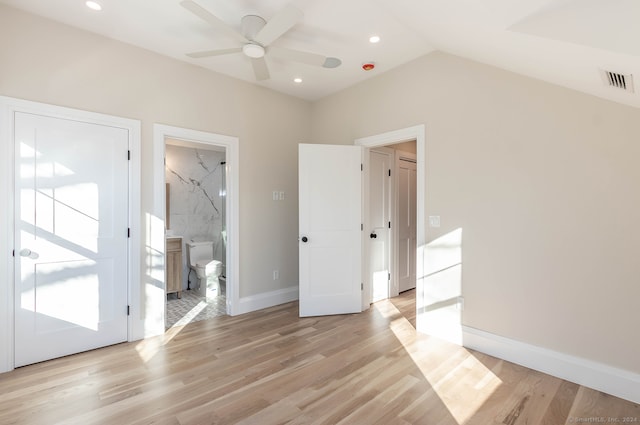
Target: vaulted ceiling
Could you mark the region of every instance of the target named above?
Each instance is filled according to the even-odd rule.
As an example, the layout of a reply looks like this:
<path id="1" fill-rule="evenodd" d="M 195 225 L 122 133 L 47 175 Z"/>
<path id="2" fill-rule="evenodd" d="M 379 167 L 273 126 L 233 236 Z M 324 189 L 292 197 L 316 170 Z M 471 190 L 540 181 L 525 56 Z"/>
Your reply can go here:
<path id="1" fill-rule="evenodd" d="M 316 100 L 437 50 L 457 55 L 624 104 L 640 108 L 640 24 L 640 3 L 636 0 L 287 0 L 192 0 L 237 32 L 242 32 L 241 18 L 246 15 L 258 15 L 269 21 L 291 5 L 301 12 L 293 26 L 266 48 L 265 60 L 271 78 L 256 82 L 252 61 L 241 52 L 201 58 L 188 57 L 186 53 L 240 47 L 239 40 L 182 5 L 180 0 L 97 0 L 103 7 L 99 12 L 87 8 L 82 0 L 0 0 L 4 4 L 153 51 L 164 55 L 307 100 Z M 309 52 L 323 56 L 339 58 L 343 63 L 336 69 L 310 65 L 303 60 L 291 60 L 291 55 L 276 55 L 278 48 Z M 626 89 L 609 85 L 611 80 L 621 86 L 620 74 L 625 76 Z M 375 69 L 368 71 L 361 69 L 364 63 L 375 63 Z M 374 44 L 368 40 L 374 34 L 381 40 Z"/>

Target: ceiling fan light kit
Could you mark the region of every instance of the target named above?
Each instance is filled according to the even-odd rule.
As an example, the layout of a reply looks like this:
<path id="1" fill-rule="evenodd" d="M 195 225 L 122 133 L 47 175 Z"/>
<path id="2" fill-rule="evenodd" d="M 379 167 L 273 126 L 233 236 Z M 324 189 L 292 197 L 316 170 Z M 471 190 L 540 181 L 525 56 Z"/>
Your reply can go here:
<path id="1" fill-rule="evenodd" d="M 200 58 L 223 55 L 241 52 L 251 60 L 255 76 L 258 81 L 268 80 L 270 76 L 265 56 L 272 55 L 282 59 L 330 69 L 338 67 L 342 63 L 340 59 L 297 50 L 273 46 L 269 46 L 296 25 L 302 18 L 304 13 L 292 5 L 287 5 L 273 16 L 268 22 L 258 15 L 246 15 L 241 20 L 241 32 L 237 31 L 195 2 L 191 0 L 184 0 L 180 4 L 195 15 L 207 22 L 212 26 L 240 43 L 239 47 L 190 53 L 186 55 L 193 58 Z"/>
<path id="2" fill-rule="evenodd" d="M 261 58 L 265 55 L 265 51 L 264 47 L 254 43 L 247 43 L 249 44 L 245 44 L 242 48 L 242 52 L 247 56 L 254 59 Z"/>

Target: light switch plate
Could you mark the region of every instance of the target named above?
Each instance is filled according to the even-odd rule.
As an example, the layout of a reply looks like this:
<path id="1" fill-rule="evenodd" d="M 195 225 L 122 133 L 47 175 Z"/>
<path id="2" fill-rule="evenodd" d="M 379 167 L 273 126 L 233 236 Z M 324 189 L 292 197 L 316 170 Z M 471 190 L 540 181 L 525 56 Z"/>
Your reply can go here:
<path id="1" fill-rule="evenodd" d="M 433 228 L 437 228 L 440 227 L 440 216 L 429 216 L 429 226 Z"/>

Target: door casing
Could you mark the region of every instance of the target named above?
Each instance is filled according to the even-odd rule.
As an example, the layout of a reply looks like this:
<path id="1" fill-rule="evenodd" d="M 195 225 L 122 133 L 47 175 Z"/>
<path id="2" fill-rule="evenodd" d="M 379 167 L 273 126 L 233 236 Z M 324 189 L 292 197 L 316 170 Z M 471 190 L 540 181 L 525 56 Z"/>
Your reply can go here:
<path id="1" fill-rule="evenodd" d="M 154 124 L 153 139 L 153 156 L 153 191 L 154 195 L 153 212 L 155 219 L 151 224 L 150 235 L 151 244 L 154 251 L 162 253 L 156 277 L 164 284 L 165 275 L 164 252 L 166 202 L 165 179 L 165 139 L 174 139 L 197 144 L 206 144 L 225 148 L 227 167 L 226 218 L 227 240 L 226 266 L 227 315 L 235 315 L 243 313 L 239 308 L 239 194 L 238 190 L 239 172 L 239 139 L 235 137 L 159 124 Z M 147 304 L 163 318 L 158 323 L 157 335 L 164 332 L 165 293 L 163 288 Z"/>
<path id="2" fill-rule="evenodd" d="M 423 281 L 420 277 L 424 276 L 424 247 L 426 243 L 426 229 L 424 219 L 426 211 L 425 195 L 426 169 L 425 165 L 426 139 L 426 126 L 423 124 L 400 129 L 380 134 L 356 139 L 353 144 L 362 146 L 368 149 L 415 140 L 416 144 L 417 168 L 417 183 L 416 188 L 417 194 L 416 205 L 417 211 L 416 242 L 417 246 L 416 251 L 416 271 L 417 281 L 416 290 L 417 294 L 421 293 L 423 286 Z M 417 312 L 423 311 L 424 306 L 422 297 L 416 296 L 416 306 Z M 370 299 L 371 289 L 370 284 L 365 283 L 364 291 L 370 296 L 365 299 Z M 421 331 L 420 321 L 417 321 L 417 330 Z M 369 154 L 365 152 L 365 160 L 368 158 Z M 365 220 L 368 214 L 366 211 L 364 215 Z M 364 176 L 366 182 L 369 176 Z M 365 197 L 368 195 L 365 190 Z M 365 173 L 367 168 L 365 163 Z M 367 222 L 364 227 L 367 228 Z"/>

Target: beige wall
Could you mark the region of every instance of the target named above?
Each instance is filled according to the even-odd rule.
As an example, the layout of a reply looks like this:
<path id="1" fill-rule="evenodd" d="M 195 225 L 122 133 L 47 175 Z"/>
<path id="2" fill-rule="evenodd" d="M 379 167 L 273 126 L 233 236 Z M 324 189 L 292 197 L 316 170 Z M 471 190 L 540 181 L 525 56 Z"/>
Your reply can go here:
<path id="1" fill-rule="evenodd" d="M 426 123 L 426 215 L 441 215 L 442 228 L 427 228 L 427 241 L 462 227 L 462 281 L 465 300 L 464 325 L 509 338 L 640 373 L 638 326 L 640 231 L 637 221 L 640 208 L 640 166 L 640 111 L 449 55 L 434 53 L 313 104 L 313 142 L 351 144 L 353 139 Z"/>
<path id="2" fill-rule="evenodd" d="M 0 95 L 14 97 L 138 119 L 142 121 L 142 215 L 152 210 L 152 124 L 159 123 L 236 136 L 240 138 L 240 262 L 240 296 L 248 296 L 297 284 L 297 142 L 352 144 L 355 138 L 426 123 L 426 214 L 442 216 L 442 228 L 427 230 L 428 241 L 459 227 L 463 228 L 463 294 L 466 299 L 463 324 L 506 337 L 601 362 L 638 373 L 638 319 L 640 238 L 636 217 L 640 204 L 640 192 L 635 187 L 640 178 L 640 111 L 437 52 L 314 104 L 308 103 L 200 69 L 159 55 L 0 6 Z M 270 199 L 272 190 L 286 190 L 287 201 L 275 203 Z M 273 266 L 280 266 L 280 281 L 272 281 Z"/>
<path id="3" fill-rule="evenodd" d="M 53 22 L 0 5 L 0 95 L 13 97 L 142 120 L 142 216 L 151 212 L 153 203 L 152 182 L 152 148 L 153 124 L 158 123 L 239 137 L 240 143 L 240 297 L 296 286 L 298 281 L 297 234 L 297 144 L 310 138 L 310 106 L 307 102 L 217 74 L 128 45 Z M 272 202 L 272 190 L 286 190 L 285 202 Z M 280 279 L 273 282 L 272 271 L 276 268 L 280 270 Z M 148 263 L 141 252 L 143 266 Z"/>

